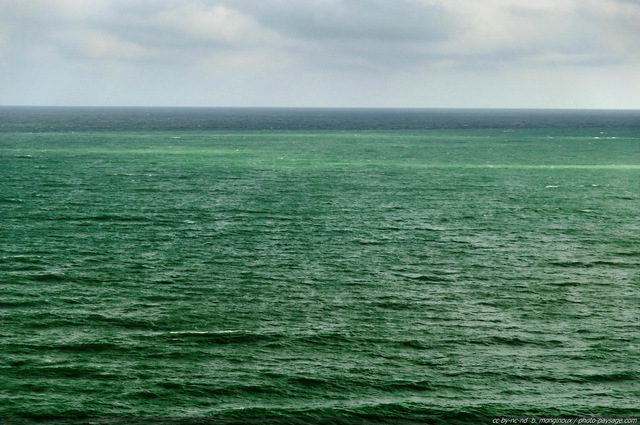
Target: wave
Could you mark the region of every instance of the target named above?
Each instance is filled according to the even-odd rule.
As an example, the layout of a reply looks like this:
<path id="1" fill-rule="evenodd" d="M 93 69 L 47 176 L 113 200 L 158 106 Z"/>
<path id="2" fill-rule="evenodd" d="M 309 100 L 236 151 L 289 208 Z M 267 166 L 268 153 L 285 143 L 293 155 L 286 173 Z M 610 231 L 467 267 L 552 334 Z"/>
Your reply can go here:
<path id="1" fill-rule="evenodd" d="M 400 347 L 406 347 L 414 349 L 422 350 L 429 349 L 433 348 L 433 344 L 426 341 L 419 340 L 415 339 L 410 339 L 408 340 L 404 340 L 397 343 Z"/>
<path id="2" fill-rule="evenodd" d="M 636 382 L 640 377 L 640 373 L 632 370 L 626 370 L 628 371 L 623 371 L 607 373 L 592 374 L 582 375 L 575 378 L 581 382 L 616 382 L 631 381 Z"/>
<path id="3" fill-rule="evenodd" d="M 56 345 L 50 346 L 51 349 L 67 351 L 80 352 L 97 352 L 116 349 L 120 347 L 116 343 L 102 342 L 85 342 L 83 343 L 76 343 L 72 344 Z"/>
<path id="4" fill-rule="evenodd" d="M 428 274 L 412 273 L 397 273 L 397 275 L 408 280 L 427 283 L 445 283 L 452 282 L 456 280 L 455 278 L 439 275 Z"/>
<path id="5" fill-rule="evenodd" d="M 533 406 L 514 406 L 498 402 L 479 405 L 447 407 L 410 402 L 371 403 L 352 405 L 348 402 L 337 402 L 315 407 L 293 406 L 264 406 L 234 407 L 214 410 L 194 416 L 176 416 L 172 417 L 111 415 L 100 415 L 99 409 L 78 409 L 67 405 L 50 408 L 40 408 L 27 415 L 18 415 L 6 418 L 10 424 L 21 425 L 49 424 L 70 425 L 260 425 L 318 425 L 322 424 L 337 425 L 367 425 L 371 424 L 384 425 L 448 425 L 491 424 L 494 418 L 556 418 L 601 417 L 634 418 L 640 413 L 640 408 L 621 407 L 583 408 L 576 406 L 555 407 Z M 145 390 L 126 394 L 130 398 L 156 399 L 164 393 Z"/>
<path id="6" fill-rule="evenodd" d="M 0 197 L 0 204 L 23 204 L 24 202 L 24 200 L 17 198 L 10 198 Z"/>
<path id="7" fill-rule="evenodd" d="M 40 379 L 85 379 L 109 381 L 123 378 L 120 375 L 106 372 L 98 368 L 82 366 L 71 366 L 55 365 L 57 366 L 39 367 L 30 367 L 30 372 L 32 376 L 36 376 Z"/>
<path id="8" fill-rule="evenodd" d="M 339 347 L 343 347 L 353 343 L 353 339 L 346 335 L 336 333 L 334 334 L 314 334 L 301 336 L 297 336 L 282 342 L 282 345 L 286 346 L 293 345 L 299 345 L 317 347 L 329 347 L 334 346 Z"/>
<path id="9" fill-rule="evenodd" d="M 27 308 L 40 307 L 49 303 L 45 300 L 35 300 L 33 301 L 0 301 L 0 308 Z"/>
<path id="10" fill-rule="evenodd" d="M 109 342 L 92 341 L 92 342 L 53 343 L 47 344 L 48 343 L 33 344 L 25 342 L 26 343 L 19 343 L 7 344 L 7 346 L 23 349 L 28 349 L 29 351 L 40 352 L 44 353 L 53 351 L 79 353 L 95 353 L 120 349 L 125 348 L 115 343 Z"/>
<path id="11" fill-rule="evenodd" d="M 605 266 L 620 268 L 637 267 L 639 264 L 630 263 L 619 261 L 596 260 L 594 261 L 553 261 L 548 264 L 559 267 L 568 268 L 592 268 L 600 266 L 604 267 Z"/>
<path id="12" fill-rule="evenodd" d="M 219 331 L 171 331 L 164 335 L 164 339 L 171 341 L 184 341 L 189 340 L 203 343 L 218 344 L 256 343 L 267 342 L 272 342 L 280 340 L 283 336 L 276 333 L 264 333 L 241 330 L 221 330 Z"/>
<path id="13" fill-rule="evenodd" d="M 485 339 L 472 340 L 471 342 L 484 345 L 497 345 L 520 346 L 525 346 L 532 345 L 547 348 L 554 348 L 561 347 L 565 344 L 561 341 L 555 340 L 532 339 L 528 339 L 515 336 L 493 336 Z"/>
<path id="14" fill-rule="evenodd" d="M 395 301 L 389 300 L 387 301 L 376 301 L 371 303 L 372 306 L 382 309 L 389 310 L 401 311 L 412 310 L 421 310 L 422 306 L 414 302 L 408 301 Z"/>
<path id="15" fill-rule="evenodd" d="M 331 407 L 315 407 L 311 408 L 267 406 L 229 409 L 195 417 L 114 417 L 92 418 L 90 422 L 80 420 L 78 411 L 73 412 L 76 419 L 63 418 L 55 423 L 62 425 L 77 425 L 91 423 L 97 425 L 254 425 L 354 425 L 367 425 L 371 424 L 384 425 L 448 425 L 491 424 L 494 418 L 528 418 L 533 417 L 560 418 L 591 417 L 592 412 L 574 407 L 558 408 L 543 408 L 509 407 L 501 403 L 489 404 L 477 406 L 463 406 L 450 408 L 427 406 L 417 403 L 374 403 L 362 406 L 352 406 L 346 405 Z M 607 408 L 600 411 L 599 417 L 634 417 L 640 409 L 622 408 Z M 145 397 L 156 397 L 152 392 Z M 48 415 L 49 418 L 60 418 L 55 415 Z M 35 422 L 21 422 L 26 425 Z"/>
<path id="16" fill-rule="evenodd" d="M 58 282 L 64 282 L 68 281 L 67 276 L 63 273 L 40 273 L 31 276 L 31 279 L 38 282 L 49 282 L 53 283 Z"/>
<path id="17" fill-rule="evenodd" d="M 95 215 L 82 215 L 48 216 L 44 215 L 39 218 L 49 221 L 69 221 L 82 222 L 86 221 L 91 222 L 152 222 L 156 221 L 152 217 L 144 216 L 135 216 L 119 214 L 99 214 Z"/>

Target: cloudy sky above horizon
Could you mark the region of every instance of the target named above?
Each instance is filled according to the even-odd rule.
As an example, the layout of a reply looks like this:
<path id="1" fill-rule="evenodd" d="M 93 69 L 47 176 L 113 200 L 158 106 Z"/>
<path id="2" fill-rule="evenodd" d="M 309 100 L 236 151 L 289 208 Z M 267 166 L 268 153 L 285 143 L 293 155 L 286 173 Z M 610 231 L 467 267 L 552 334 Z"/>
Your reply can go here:
<path id="1" fill-rule="evenodd" d="M 0 105 L 200 106 L 407 107 L 588 108 L 640 109 L 640 0 L 0 0 Z"/>

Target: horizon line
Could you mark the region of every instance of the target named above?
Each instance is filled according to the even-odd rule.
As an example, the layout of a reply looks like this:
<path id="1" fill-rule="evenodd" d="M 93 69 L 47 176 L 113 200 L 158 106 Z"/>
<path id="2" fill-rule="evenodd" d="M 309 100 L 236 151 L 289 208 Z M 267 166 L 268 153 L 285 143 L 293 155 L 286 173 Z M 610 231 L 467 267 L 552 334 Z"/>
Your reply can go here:
<path id="1" fill-rule="evenodd" d="M 66 109 L 76 108 L 99 109 L 140 109 L 144 108 L 149 109 L 275 109 L 286 110 L 295 109 L 318 110 L 450 110 L 483 111 L 597 111 L 617 111 L 640 112 L 640 108 L 595 108 L 539 107 L 426 107 L 392 106 L 212 106 L 192 105 L 194 106 L 180 105 L 0 105 L 0 108 L 55 108 Z"/>

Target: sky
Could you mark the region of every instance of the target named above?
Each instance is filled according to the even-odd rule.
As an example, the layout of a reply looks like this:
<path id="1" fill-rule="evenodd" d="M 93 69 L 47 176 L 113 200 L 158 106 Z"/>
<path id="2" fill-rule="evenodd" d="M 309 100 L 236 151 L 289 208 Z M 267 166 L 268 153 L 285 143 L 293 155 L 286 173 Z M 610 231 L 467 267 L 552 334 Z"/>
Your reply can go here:
<path id="1" fill-rule="evenodd" d="M 314 107 L 500 108 L 565 108 L 640 109 L 640 0 L 0 0 L 0 105 Z"/>

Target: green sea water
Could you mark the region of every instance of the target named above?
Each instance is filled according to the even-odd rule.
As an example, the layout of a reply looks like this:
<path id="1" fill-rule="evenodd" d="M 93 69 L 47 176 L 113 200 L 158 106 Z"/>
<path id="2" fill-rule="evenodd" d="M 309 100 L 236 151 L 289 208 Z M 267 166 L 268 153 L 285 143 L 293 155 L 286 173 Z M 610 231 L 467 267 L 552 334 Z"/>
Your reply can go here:
<path id="1" fill-rule="evenodd" d="M 494 418 L 638 418 L 639 409 L 640 132 L 637 127 L 503 126 L 493 128 L 359 129 L 180 128 L 74 130 L 59 126 L 47 129 L 13 125 L 0 134 L 0 423 L 119 423 L 491 423 Z"/>

